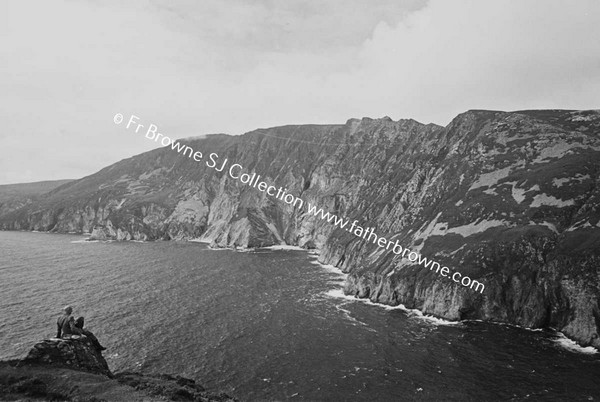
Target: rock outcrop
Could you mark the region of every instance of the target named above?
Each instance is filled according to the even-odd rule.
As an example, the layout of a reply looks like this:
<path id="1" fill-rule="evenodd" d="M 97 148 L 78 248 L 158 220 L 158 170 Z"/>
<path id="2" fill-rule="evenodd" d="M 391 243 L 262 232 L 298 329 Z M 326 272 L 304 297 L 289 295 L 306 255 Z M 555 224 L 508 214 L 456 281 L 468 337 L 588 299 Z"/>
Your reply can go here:
<path id="1" fill-rule="evenodd" d="M 582 345 L 600 346 L 600 112 L 555 110 L 508 112 L 472 110 L 459 115 L 446 127 L 406 120 L 355 118 L 341 125 L 287 126 L 253 131 L 241 136 L 213 135 L 183 142 L 206 156 L 199 163 L 166 147 L 119 162 L 85 178 L 61 186 L 34 203 L 0 217 L 0 228 L 66 232 L 91 232 L 99 239 L 144 240 L 201 238 L 217 246 L 250 247 L 284 243 L 320 249 L 320 261 L 332 264 L 349 273 L 345 293 L 392 305 L 402 304 L 451 320 L 476 319 L 558 329 Z M 485 285 L 484 293 L 466 288 L 309 213 L 306 208 L 287 204 L 231 177 L 227 169 L 236 162 L 246 174 L 261 174 L 261 179 L 309 203 L 376 232 Z M 217 168 L 227 159 L 226 168 L 220 172 L 206 165 L 209 153 L 218 153 Z"/>
<path id="2" fill-rule="evenodd" d="M 113 377 L 107 362 L 99 351 L 97 351 L 90 339 L 84 336 L 74 335 L 69 339 L 55 338 L 44 340 L 34 345 L 28 354 L 22 361 L 23 364 L 46 364 L 58 366 L 64 366 L 72 369 L 81 370 Z"/>
<path id="3" fill-rule="evenodd" d="M 25 358 L 19 361 L 0 362 L 0 400 L 51 400 L 88 402 L 97 401 L 162 401 L 235 402 L 235 399 L 223 393 L 219 394 L 210 393 L 192 379 L 164 374 L 149 375 L 130 372 L 112 373 L 100 352 L 96 351 L 90 340 L 85 337 L 74 337 L 70 339 L 54 339 L 44 340 L 36 344 Z"/>

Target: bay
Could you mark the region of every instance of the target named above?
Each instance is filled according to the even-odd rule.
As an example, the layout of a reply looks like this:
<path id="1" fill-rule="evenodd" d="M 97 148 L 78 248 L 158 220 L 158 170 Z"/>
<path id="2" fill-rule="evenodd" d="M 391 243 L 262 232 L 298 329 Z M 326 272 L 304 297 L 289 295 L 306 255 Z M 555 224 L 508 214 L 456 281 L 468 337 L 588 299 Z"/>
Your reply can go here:
<path id="1" fill-rule="evenodd" d="M 85 316 L 87 325 L 108 349 L 104 354 L 112 370 L 175 374 L 196 379 L 208 389 L 222 391 L 243 400 L 568 400 L 600 399 L 600 357 L 579 348 L 567 349 L 568 342 L 550 331 L 534 331 L 503 325 L 473 322 L 455 324 L 424 318 L 413 312 L 377 306 L 343 296 L 341 290 L 343 276 L 335 270 L 321 266 L 307 251 L 262 249 L 244 253 L 227 250 L 212 250 L 203 244 L 188 242 L 86 242 L 82 236 L 23 232 L 0 232 L 0 359 L 22 358 L 36 341 L 55 335 L 55 321 L 63 306 L 69 304 L 75 308 L 74 316 Z"/>

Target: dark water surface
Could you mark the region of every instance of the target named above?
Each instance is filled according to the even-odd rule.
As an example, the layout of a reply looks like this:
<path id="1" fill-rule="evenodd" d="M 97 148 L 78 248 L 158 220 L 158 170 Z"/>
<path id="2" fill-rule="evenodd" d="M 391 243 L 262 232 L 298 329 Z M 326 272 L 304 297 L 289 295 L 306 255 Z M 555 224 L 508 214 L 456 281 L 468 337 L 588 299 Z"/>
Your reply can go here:
<path id="1" fill-rule="evenodd" d="M 557 341 L 557 334 L 479 323 L 444 325 L 398 309 L 389 309 L 343 298 L 340 294 L 340 274 L 314 263 L 315 258 L 302 251 L 262 251 L 243 253 L 211 250 L 198 243 L 161 242 L 153 243 L 81 242 L 82 236 L 0 231 L 0 359 L 23 357 L 35 341 L 54 335 L 56 318 L 65 303 L 75 306 L 75 315 L 85 315 L 87 325 L 109 349 L 104 353 L 113 371 L 129 370 L 177 374 L 196 379 L 209 389 L 223 391 L 244 400 L 600 400 L 600 356 L 569 351 Z"/>

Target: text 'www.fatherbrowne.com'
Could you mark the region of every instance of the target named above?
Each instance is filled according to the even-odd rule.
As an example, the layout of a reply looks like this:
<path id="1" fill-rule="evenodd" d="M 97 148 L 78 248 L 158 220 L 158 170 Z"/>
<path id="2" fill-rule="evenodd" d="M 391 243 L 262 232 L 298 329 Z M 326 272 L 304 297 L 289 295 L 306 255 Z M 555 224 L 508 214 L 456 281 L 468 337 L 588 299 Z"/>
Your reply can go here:
<path id="1" fill-rule="evenodd" d="M 287 192 L 287 188 L 274 186 L 261 180 L 261 176 L 255 173 L 245 173 L 243 166 L 236 163 L 228 164 L 228 158 L 220 162 L 218 154 L 212 152 L 205 161 L 206 166 L 220 172 L 224 171 L 228 165 L 228 173 L 230 177 L 282 201 L 300 210 L 306 208 L 307 213 L 332 224 L 366 241 L 371 242 L 381 248 L 388 250 L 430 270 L 457 283 L 483 293 L 485 285 L 462 274 L 425 257 L 418 253 L 400 245 L 397 240 L 393 242 L 375 233 L 374 228 L 365 228 L 359 225 L 357 220 L 351 221 L 341 218 L 311 204 L 296 196 Z M 129 115 L 125 128 L 144 135 L 148 139 L 165 147 L 170 147 L 174 151 L 195 161 L 200 162 L 205 159 L 202 152 L 169 137 L 159 132 L 155 124 L 146 125 L 141 123 L 139 116 Z M 119 125 L 125 121 L 122 113 L 116 113 L 113 119 L 115 124 Z"/>

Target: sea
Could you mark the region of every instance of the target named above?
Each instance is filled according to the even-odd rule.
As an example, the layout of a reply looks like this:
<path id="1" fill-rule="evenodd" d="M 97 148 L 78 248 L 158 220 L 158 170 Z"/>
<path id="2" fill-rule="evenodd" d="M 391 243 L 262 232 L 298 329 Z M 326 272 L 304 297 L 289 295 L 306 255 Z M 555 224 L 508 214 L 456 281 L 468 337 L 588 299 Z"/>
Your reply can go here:
<path id="1" fill-rule="evenodd" d="M 509 400 L 600 400 L 600 355 L 595 349 L 579 347 L 559 333 L 479 322 L 454 323 L 426 316 L 400 306 L 392 308 L 343 295 L 344 273 L 319 263 L 315 254 L 292 248 L 267 248 L 244 252 L 210 248 L 205 244 L 193 242 L 89 242 L 84 236 L 41 233 L 0 231 L 0 360 L 23 358 L 35 342 L 56 335 L 56 320 L 65 304 L 74 306 L 74 316 L 85 316 L 87 326 L 108 349 L 103 353 L 113 372 L 126 371 L 172 374 L 192 378 L 211 391 L 224 392 L 243 401 L 300 400 L 312 401 Z"/>

